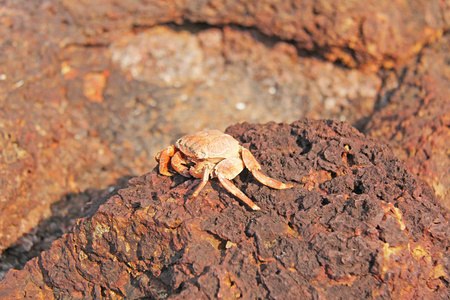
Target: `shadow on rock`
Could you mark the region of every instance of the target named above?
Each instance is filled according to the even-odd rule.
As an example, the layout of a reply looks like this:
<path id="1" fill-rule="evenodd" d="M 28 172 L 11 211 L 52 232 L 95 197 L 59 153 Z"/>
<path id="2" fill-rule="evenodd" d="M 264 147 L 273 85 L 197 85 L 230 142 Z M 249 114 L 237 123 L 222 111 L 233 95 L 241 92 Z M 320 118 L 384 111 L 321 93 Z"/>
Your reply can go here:
<path id="1" fill-rule="evenodd" d="M 18 239 L 13 245 L 5 250 L 0 257 L 0 281 L 9 269 L 22 269 L 27 261 L 37 256 L 42 252 L 50 248 L 52 243 L 72 228 L 77 218 L 89 218 L 93 216 L 100 206 L 109 198 L 117 194 L 118 190 L 126 187 L 131 176 L 125 176 L 120 178 L 113 184 L 107 188 L 102 190 L 98 189 L 88 189 L 79 193 L 70 193 L 62 196 L 60 200 L 51 205 L 51 216 L 40 221 L 38 225 Z"/>

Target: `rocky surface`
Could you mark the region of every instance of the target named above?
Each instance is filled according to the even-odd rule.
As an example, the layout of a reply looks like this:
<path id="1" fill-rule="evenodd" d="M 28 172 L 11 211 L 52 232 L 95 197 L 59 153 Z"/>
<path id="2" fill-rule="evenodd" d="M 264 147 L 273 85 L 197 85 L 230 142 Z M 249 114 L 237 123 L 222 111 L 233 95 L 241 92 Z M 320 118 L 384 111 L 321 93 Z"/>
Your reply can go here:
<path id="1" fill-rule="evenodd" d="M 255 31 L 245 31 L 235 27 L 215 28 L 200 26 L 173 27 L 161 26 L 135 32 L 134 28 L 125 26 L 107 43 L 89 42 L 69 14 L 56 3 L 26 5 L 12 2 L 6 6 L 4 21 L 10 26 L 1 28 L 5 41 L 0 59 L 0 104 L 2 108 L 0 112 L 0 168 L 2 193 L 0 197 L 0 252 L 7 250 L 30 249 L 42 239 L 34 234 L 60 216 L 71 214 L 69 223 L 74 221 L 84 204 L 95 198 L 89 191 L 114 189 L 121 186 L 117 182 L 119 178 L 139 175 L 155 167 L 154 154 L 182 135 L 205 128 L 225 129 L 226 125 L 247 120 L 257 122 L 280 121 L 293 121 L 303 116 L 333 118 L 356 122 L 372 112 L 381 81 L 376 75 L 345 69 L 319 59 L 298 57 L 296 48 L 288 43 L 271 39 Z M 68 202 L 67 198 L 78 204 L 78 212 L 65 210 L 56 212 L 53 208 Z M 0 271 L 18 266 L 6 256 L 0 258 Z M 70 226 L 53 224 L 56 238 Z"/>
<path id="2" fill-rule="evenodd" d="M 405 161 L 412 172 L 418 175 L 429 183 L 446 207 L 450 209 L 450 93 L 450 55 L 448 51 L 450 44 L 450 38 L 448 35 L 440 41 L 423 49 L 418 58 L 397 71 L 400 75 L 400 82 L 393 80 L 394 84 L 389 83 L 384 85 L 385 89 L 379 94 L 390 99 L 388 103 L 373 115 L 365 130 L 368 135 L 390 144 L 396 156 Z"/>
<path id="3" fill-rule="evenodd" d="M 270 0 L 256 1 L 237 0 L 225 1 L 188 1 L 182 0 L 146 3 L 142 1 L 112 3 L 106 0 L 89 1 L 84 7 L 70 1 L 62 1 L 64 8 L 74 17 L 74 21 L 93 42 L 98 43 L 104 42 L 125 28 L 133 26 L 137 28 L 153 26 L 158 24 L 170 22 L 182 23 L 186 21 L 216 25 L 236 24 L 245 27 L 253 27 L 264 33 L 294 43 L 300 50 L 320 55 L 331 61 L 338 61 L 350 67 L 360 66 L 375 69 L 381 66 L 390 68 L 396 63 L 418 52 L 425 43 L 441 35 L 444 29 L 450 26 L 450 8 L 448 4 L 437 0 L 427 1 L 414 0 L 407 3 L 398 0 L 381 2 L 377 1 L 311 1 L 305 0 L 295 1 L 291 0 L 279 1 Z"/>
<path id="4" fill-rule="evenodd" d="M 216 180 L 211 180 L 196 199 L 189 198 L 199 181 L 180 176 L 166 177 L 155 171 L 131 180 L 128 187 L 106 201 L 98 200 L 85 212 L 85 217 L 78 220 L 72 230 L 54 243 L 51 248 L 29 262 L 22 271 L 11 270 L 0 283 L 0 298 L 14 299 L 33 298 L 80 298 L 135 299 L 145 297 L 156 299 L 188 299 L 233 298 L 253 299 L 344 298 L 444 299 L 449 297 L 449 240 L 450 235 L 448 211 L 439 205 L 431 189 L 408 170 L 386 146 L 365 137 L 349 125 L 330 121 L 302 120 L 289 125 L 270 123 L 264 125 L 240 124 L 226 130 L 252 151 L 262 165 L 263 172 L 277 179 L 295 184 L 294 188 L 287 190 L 273 190 L 259 183 L 246 170 L 234 180 L 235 184 L 261 207 L 261 211 L 252 211 L 227 192 Z"/>
<path id="5" fill-rule="evenodd" d="M 446 46 L 448 42 L 449 5 L 442 1 L 413 1 L 367 2 L 364 6 L 346 1 L 310 1 L 282 2 L 260 1 L 258 6 L 248 1 L 114 1 L 103 0 L 78 2 L 68 1 L 8 1 L 3 1 L 0 13 L 0 189 L 0 280 L 10 268 L 21 269 L 28 260 L 37 255 L 72 227 L 83 213 L 83 207 L 124 187 L 128 178 L 146 173 L 155 166 L 153 155 L 182 135 L 206 128 L 224 129 L 230 124 L 246 121 L 261 123 L 270 121 L 291 122 L 305 116 L 347 121 L 361 130 L 374 117 L 366 132 L 391 144 L 396 155 L 406 160 L 411 170 L 426 180 L 443 200 L 448 199 L 448 145 L 444 138 L 448 132 L 448 119 L 445 114 L 445 97 L 448 93 Z M 390 113 L 388 107 L 398 109 L 400 114 Z M 373 72 L 380 67 L 393 69 Z M 405 60 L 416 53 L 411 62 Z M 395 133 L 400 126 L 403 134 Z M 401 103 L 408 98 L 411 104 Z M 425 96 L 434 93 L 439 97 Z"/>

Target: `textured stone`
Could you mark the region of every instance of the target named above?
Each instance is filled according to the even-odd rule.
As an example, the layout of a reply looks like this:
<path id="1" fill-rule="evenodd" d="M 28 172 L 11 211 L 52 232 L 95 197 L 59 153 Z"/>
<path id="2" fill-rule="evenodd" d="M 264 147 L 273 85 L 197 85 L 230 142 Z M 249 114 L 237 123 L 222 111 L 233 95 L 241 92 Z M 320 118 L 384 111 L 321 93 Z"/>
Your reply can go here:
<path id="1" fill-rule="evenodd" d="M 220 28 L 155 26 L 131 35 L 133 28 L 125 26 L 118 29 L 114 40 L 104 44 L 86 40 L 87 36 L 81 34 L 82 21 L 75 23 L 63 8 L 52 2 L 31 5 L 13 2 L 5 12 L 10 27 L 1 28 L 5 42 L 1 57 L 0 104 L 4 109 L 0 110 L 0 170 L 2 178 L 0 200 L 0 252 L 17 253 L 12 260 L 38 255 L 40 247 L 31 252 L 33 245 L 50 236 L 55 239 L 70 226 L 57 224 L 47 225 L 69 211 L 65 209 L 55 213 L 55 207 L 60 208 L 68 202 L 79 204 L 78 213 L 73 208 L 71 224 L 79 214 L 83 204 L 95 198 L 89 190 L 115 188 L 118 178 L 142 174 L 155 166 L 154 154 L 178 136 L 207 127 L 224 130 L 227 125 L 245 120 L 257 122 L 280 121 L 293 121 L 303 116 L 334 118 L 354 122 L 373 112 L 373 104 L 382 82 L 376 75 L 345 69 L 324 61 L 299 57 L 294 46 L 282 41 L 269 40 L 256 31 L 228 27 Z M 0 279 L 11 264 L 7 255 L 0 258 Z M 55 227 L 45 236 L 43 231 Z"/>
<path id="2" fill-rule="evenodd" d="M 246 27 L 253 27 L 270 36 L 276 36 L 283 40 L 292 41 L 300 50 L 318 54 L 332 61 L 338 61 L 350 67 L 360 66 L 375 69 L 381 66 L 389 68 L 420 50 L 424 44 L 441 35 L 450 24 L 447 14 L 450 10 L 447 4 L 436 0 L 430 1 L 415 0 L 411 1 L 347 1 L 343 0 L 335 1 L 286 0 L 282 1 L 269 0 L 257 1 L 238 0 L 218 1 L 188 1 L 184 0 L 147 2 L 138 0 L 111 3 L 107 0 L 88 1 L 85 6 L 78 5 L 72 1 L 63 1 L 63 5 L 74 17 L 77 23 L 82 25 L 84 31 L 93 41 L 102 42 L 111 38 L 120 30 L 132 26 L 137 28 L 146 27 L 169 22 L 182 23 L 186 21 L 207 23 L 213 25 L 235 24 Z"/>
<path id="3" fill-rule="evenodd" d="M 291 122 L 305 116 L 347 121 L 360 127 L 371 114 L 385 82 L 378 74 L 365 72 L 382 66 L 390 68 L 421 49 L 424 43 L 432 40 L 448 27 L 448 4 L 437 1 L 388 2 L 359 4 L 346 1 L 283 2 L 259 1 L 257 5 L 250 1 L 81 1 L 7 1 L 2 2 L 0 33 L 2 40 L 0 60 L 0 247 L 0 279 L 10 267 L 21 268 L 28 259 L 37 255 L 72 226 L 86 203 L 121 186 L 117 179 L 144 173 L 154 167 L 153 154 L 181 135 L 205 128 L 223 129 L 230 124 L 247 120 L 253 122 Z M 429 182 L 440 197 L 448 188 L 445 173 L 438 173 L 439 159 L 448 164 L 448 156 L 435 155 L 436 149 L 446 149 L 441 138 L 429 144 L 434 161 L 418 158 L 416 166 L 411 158 L 407 163 L 421 176 L 432 178 Z M 328 172 L 319 171 L 308 175 L 307 189 L 315 187 L 315 180 L 327 180 Z M 430 61 L 441 51 L 427 56 Z M 408 147 L 415 150 L 414 138 Z M 421 157 L 428 154 L 418 149 Z"/>
<path id="4" fill-rule="evenodd" d="M 252 151 L 262 165 L 263 172 L 280 180 L 294 183 L 294 188 L 287 190 L 274 190 L 257 182 L 247 170 L 233 180 L 237 186 L 261 207 L 261 211 L 251 211 L 230 194 L 213 178 L 194 200 L 190 196 L 198 183 L 198 179 L 188 179 L 179 175 L 171 177 L 161 176 L 156 170 L 131 180 L 128 187 L 93 210 L 83 219 L 79 219 L 71 231 L 53 244 L 51 248 L 29 262 L 22 271 L 11 270 L 0 283 L 0 298 L 20 299 L 26 296 L 51 298 L 120 298 L 135 299 L 146 297 L 157 299 L 264 298 L 268 299 L 329 298 L 423 298 L 444 299 L 449 297 L 449 213 L 438 204 L 430 188 L 407 170 L 387 147 L 367 138 L 345 123 L 303 120 L 290 125 L 270 123 L 263 125 L 244 124 L 232 126 L 226 130 Z"/>
<path id="5" fill-rule="evenodd" d="M 448 51 L 450 44 L 450 36 L 445 36 L 442 40 L 424 49 L 418 59 L 405 66 L 399 80 L 389 80 L 392 84 L 386 84 L 381 94 L 388 103 L 373 115 L 365 130 L 368 135 L 388 143 L 398 157 L 406 162 L 411 171 L 425 180 L 434 190 L 436 194 L 444 203 L 446 207 L 450 209 L 450 77 L 450 55 Z"/>

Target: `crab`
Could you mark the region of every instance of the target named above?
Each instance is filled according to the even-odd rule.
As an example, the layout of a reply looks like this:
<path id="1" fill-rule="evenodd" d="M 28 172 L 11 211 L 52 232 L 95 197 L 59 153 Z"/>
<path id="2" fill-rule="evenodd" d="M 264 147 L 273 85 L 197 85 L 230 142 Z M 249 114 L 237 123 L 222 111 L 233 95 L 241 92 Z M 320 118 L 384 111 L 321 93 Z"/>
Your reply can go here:
<path id="1" fill-rule="evenodd" d="M 260 207 L 257 205 L 233 184 L 231 180 L 241 173 L 245 167 L 249 170 L 258 181 L 265 185 L 275 189 L 285 189 L 292 188 L 293 185 L 280 182 L 267 176 L 260 172 L 261 166 L 249 150 L 241 146 L 238 141 L 229 135 L 217 130 L 208 130 L 195 133 L 181 137 L 176 143 L 157 153 L 155 158 L 159 165 L 159 172 L 163 175 L 170 176 L 174 175 L 169 169 L 169 163 L 176 172 L 186 177 L 201 178 L 201 182 L 197 187 L 191 197 L 196 197 L 205 186 L 210 178 L 217 177 L 222 186 L 232 194 L 240 199 L 253 210 L 260 210 Z"/>

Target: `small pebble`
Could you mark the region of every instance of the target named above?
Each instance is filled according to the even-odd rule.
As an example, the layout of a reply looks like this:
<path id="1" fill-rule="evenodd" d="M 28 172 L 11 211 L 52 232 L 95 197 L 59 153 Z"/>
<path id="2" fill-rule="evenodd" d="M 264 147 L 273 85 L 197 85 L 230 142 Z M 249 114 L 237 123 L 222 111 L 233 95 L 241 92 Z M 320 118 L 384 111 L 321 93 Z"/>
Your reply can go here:
<path id="1" fill-rule="evenodd" d="M 23 86 L 24 82 L 23 80 L 20 80 L 13 85 L 17 88 Z"/>
<path id="2" fill-rule="evenodd" d="M 268 91 L 270 95 L 274 95 L 276 93 L 277 89 L 276 88 L 272 86 L 272 87 L 269 88 Z"/>
<path id="3" fill-rule="evenodd" d="M 238 104 L 237 102 L 235 106 L 236 108 L 236 109 L 241 111 L 245 109 L 246 108 L 246 104 L 242 102 L 238 102 Z"/>

